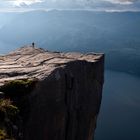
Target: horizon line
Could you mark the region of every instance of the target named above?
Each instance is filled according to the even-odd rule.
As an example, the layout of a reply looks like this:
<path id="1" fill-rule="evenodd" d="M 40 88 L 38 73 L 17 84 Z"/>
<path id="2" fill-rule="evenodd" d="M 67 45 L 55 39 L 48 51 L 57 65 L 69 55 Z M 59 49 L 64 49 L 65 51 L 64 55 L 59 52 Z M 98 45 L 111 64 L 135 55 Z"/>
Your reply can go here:
<path id="1" fill-rule="evenodd" d="M 26 12 L 39 11 L 49 12 L 50 11 L 56 11 L 54 10 L 59 11 L 86 11 L 101 12 L 111 12 L 109 13 L 118 12 L 140 12 L 140 10 L 125 9 L 122 10 L 118 9 L 62 9 L 54 8 L 46 9 L 48 8 L 35 9 L 31 9 L 23 8 L 19 10 L 20 9 L 14 8 L 7 8 L 5 9 L 0 9 L 0 13 L 22 13 Z"/>

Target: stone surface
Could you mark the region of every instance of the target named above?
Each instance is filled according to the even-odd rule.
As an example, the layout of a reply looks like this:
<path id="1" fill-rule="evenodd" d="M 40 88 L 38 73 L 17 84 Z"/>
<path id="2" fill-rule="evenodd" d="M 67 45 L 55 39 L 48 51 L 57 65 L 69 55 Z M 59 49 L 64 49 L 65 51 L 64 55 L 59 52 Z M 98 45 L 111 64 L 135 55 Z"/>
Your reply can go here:
<path id="1" fill-rule="evenodd" d="M 88 53 L 90 54 L 72 53 L 66 53 L 52 52 L 44 51 L 43 49 L 35 48 L 31 46 L 27 46 L 19 49 L 4 56 L 0 56 L 0 85 L 2 86 L 5 82 L 17 79 L 38 79 L 39 81 L 33 92 L 31 93 L 29 101 L 30 103 L 30 112 L 29 117 L 25 125 L 24 132 L 24 139 L 27 140 L 93 140 L 94 135 L 94 131 L 96 127 L 96 122 L 101 102 L 102 94 L 102 90 L 104 79 L 104 55 L 102 54 Z"/>

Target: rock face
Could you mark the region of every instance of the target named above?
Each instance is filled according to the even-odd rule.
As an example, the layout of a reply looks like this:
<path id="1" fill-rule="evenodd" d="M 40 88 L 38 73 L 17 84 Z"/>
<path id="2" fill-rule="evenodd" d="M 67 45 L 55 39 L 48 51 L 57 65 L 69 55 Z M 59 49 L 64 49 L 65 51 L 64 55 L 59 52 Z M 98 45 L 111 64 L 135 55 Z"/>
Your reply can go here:
<path id="1" fill-rule="evenodd" d="M 5 84 L 5 82 L 10 81 L 17 79 L 38 79 L 38 83 L 35 88 L 31 94 L 29 99 L 30 105 L 30 111 L 28 119 L 24 126 L 23 139 L 26 140 L 93 140 L 95 130 L 96 126 L 97 116 L 98 115 L 101 102 L 102 94 L 102 90 L 104 79 L 104 54 L 96 54 L 92 53 L 88 54 L 73 53 L 69 53 L 49 52 L 42 49 L 35 48 L 31 46 L 27 46 L 19 49 L 4 56 L 0 56 L 0 84 L 1 86 Z"/>

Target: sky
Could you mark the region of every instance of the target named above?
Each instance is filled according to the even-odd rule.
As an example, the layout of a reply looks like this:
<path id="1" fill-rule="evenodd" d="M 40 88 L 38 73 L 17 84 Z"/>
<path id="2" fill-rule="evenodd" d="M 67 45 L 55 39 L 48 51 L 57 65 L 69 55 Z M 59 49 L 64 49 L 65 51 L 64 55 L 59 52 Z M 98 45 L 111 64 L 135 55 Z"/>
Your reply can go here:
<path id="1" fill-rule="evenodd" d="M 3 11 L 23 11 L 34 10 L 38 10 L 45 9 L 43 10 L 56 9 L 81 9 L 103 11 L 140 11 L 140 0 L 0 0 L 0 12 Z"/>

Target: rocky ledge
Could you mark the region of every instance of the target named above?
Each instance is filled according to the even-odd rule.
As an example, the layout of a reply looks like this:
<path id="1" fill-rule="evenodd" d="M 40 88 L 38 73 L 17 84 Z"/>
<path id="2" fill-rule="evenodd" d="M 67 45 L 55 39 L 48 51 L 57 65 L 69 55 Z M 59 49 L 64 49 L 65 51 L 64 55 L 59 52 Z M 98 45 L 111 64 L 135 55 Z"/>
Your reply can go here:
<path id="1" fill-rule="evenodd" d="M 22 130 L 22 139 L 27 140 L 93 140 L 94 135 L 94 131 L 96 127 L 97 115 L 98 115 L 101 102 L 102 94 L 102 90 L 104 79 L 104 54 L 87 53 L 89 54 L 73 53 L 68 53 L 52 52 L 46 51 L 42 49 L 30 46 L 26 46 L 19 49 L 8 54 L 4 56 L 0 56 L 0 84 L 1 94 L 7 90 L 2 90 L 4 86 L 8 83 L 12 81 L 23 80 L 25 84 L 28 83 L 27 80 L 31 80 L 36 81 L 33 87 L 35 87 L 30 89 L 30 93 L 28 95 L 27 90 L 19 90 L 17 85 L 18 96 L 22 92 L 26 92 L 26 100 L 24 100 L 24 108 L 21 116 L 25 117 Z M 19 100 L 23 99 L 24 96 L 20 97 L 21 98 L 12 97 L 12 100 L 16 102 L 17 99 L 19 104 Z M 16 91 L 10 88 L 10 92 Z M 28 84 L 24 87 L 26 88 L 30 85 Z"/>

